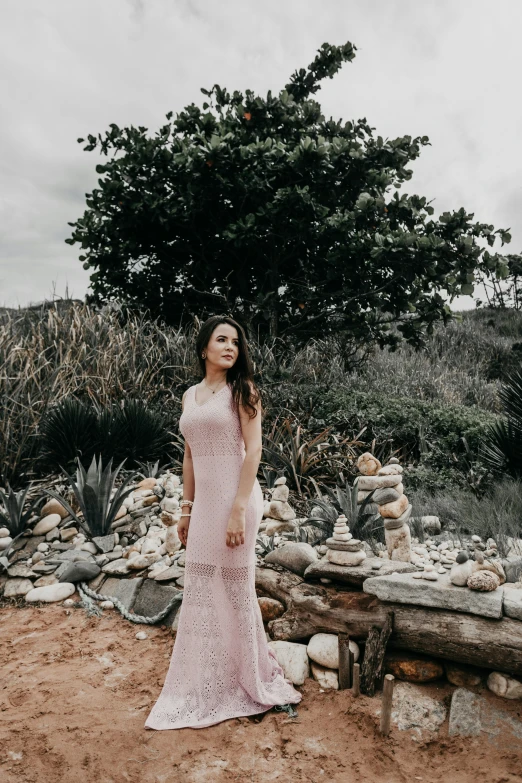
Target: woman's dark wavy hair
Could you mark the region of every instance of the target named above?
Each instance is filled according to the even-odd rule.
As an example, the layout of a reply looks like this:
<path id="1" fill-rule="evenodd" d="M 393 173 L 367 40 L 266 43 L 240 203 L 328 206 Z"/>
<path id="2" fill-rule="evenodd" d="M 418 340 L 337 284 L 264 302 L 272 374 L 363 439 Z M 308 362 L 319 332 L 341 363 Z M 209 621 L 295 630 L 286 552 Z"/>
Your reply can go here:
<path id="1" fill-rule="evenodd" d="M 197 358 L 203 379 L 206 371 L 205 362 L 202 356 L 216 327 L 222 324 L 228 324 L 236 328 L 238 335 L 238 355 L 234 364 L 227 372 L 227 382 L 232 388 L 232 395 L 237 406 L 240 402 L 249 413 L 249 418 L 254 418 L 257 414 L 256 404 L 262 399 L 253 377 L 254 371 L 248 348 L 247 339 L 243 327 L 232 317 L 225 315 L 213 315 L 202 324 L 196 339 L 196 346 Z M 261 409 L 263 413 L 263 405 Z"/>

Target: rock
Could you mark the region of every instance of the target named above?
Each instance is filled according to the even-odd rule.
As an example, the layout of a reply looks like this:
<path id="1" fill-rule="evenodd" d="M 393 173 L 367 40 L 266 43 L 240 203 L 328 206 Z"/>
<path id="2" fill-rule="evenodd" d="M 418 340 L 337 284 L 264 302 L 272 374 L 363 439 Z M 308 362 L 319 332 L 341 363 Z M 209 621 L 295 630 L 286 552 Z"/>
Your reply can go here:
<path id="1" fill-rule="evenodd" d="M 341 551 L 334 549 L 329 549 L 326 554 L 326 558 L 329 562 L 339 566 L 350 567 L 354 567 L 360 565 L 366 558 L 366 552 L 360 549 L 353 551 Z"/>
<path id="2" fill-rule="evenodd" d="M 509 583 L 504 584 L 503 611 L 506 616 L 519 620 L 522 620 L 522 585 L 520 588 L 513 586 Z"/>
<path id="3" fill-rule="evenodd" d="M 499 577 L 500 584 L 504 584 L 506 581 L 506 575 L 500 561 L 490 561 L 485 559 L 483 554 L 480 550 L 475 553 L 475 561 L 472 567 L 472 574 L 481 571 L 489 571 L 495 574 Z"/>
<path id="4" fill-rule="evenodd" d="M 411 562 L 411 535 L 409 525 L 403 524 L 398 528 L 392 530 L 385 528 L 385 540 L 389 559 L 393 561 L 396 560 L 403 562 Z"/>
<path id="5" fill-rule="evenodd" d="M 144 581 L 142 577 L 127 579 L 120 579 L 112 577 L 107 577 L 100 586 L 96 587 L 90 585 L 93 590 L 99 594 L 104 596 L 106 600 L 117 599 L 124 605 L 126 609 L 130 611 L 133 607 L 136 598 L 140 588 Z"/>
<path id="6" fill-rule="evenodd" d="M 458 664 L 453 662 L 445 661 L 444 666 L 447 679 L 453 685 L 463 688 L 470 688 L 479 686 L 481 684 L 483 676 L 479 668 L 462 664 Z"/>
<path id="7" fill-rule="evenodd" d="M 394 686 L 391 717 L 393 722 L 399 730 L 415 730 L 419 735 L 426 731 L 434 733 L 438 731 L 446 719 L 447 711 L 443 701 L 428 696 L 416 685 L 406 682 L 398 681 Z"/>
<path id="8" fill-rule="evenodd" d="M 11 545 L 13 541 L 13 539 L 9 536 L 5 536 L 1 538 L 0 539 L 0 551 L 4 551 L 8 549 Z"/>
<path id="9" fill-rule="evenodd" d="M 159 560 L 161 557 L 154 552 L 149 554 L 142 555 L 138 555 L 132 558 L 125 561 L 129 570 L 138 571 L 151 566 Z"/>
<path id="10" fill-rule="evenodd" d="M 2 527 L 1 529 L 0 527 L 0 539 L 3 538 L 7 537 L 10 535 L 9 531 L 6 527 Z"/>
<path id="11" fill-rule="evenodd" d="M 128 560 L 123 558 L 119 558 L 108 563 L 102 567 L 102 571 L 107 574 L 118 574 L 125 575 L 129 573 Z"/>
<path id="12" fill-rule="evenodd" d="M 177 565 L 173 565 L 163 570 L 155 577 L 156 581 L 163 583 L 171 580 L 175 580 L 185 575 L 184 569 Z"/>
<path id="13" fill-rule="evenodd" d="M 33 589 L 33 583 L 28 578 L 16 577 L 8 579 L 7 580 L 4 587 L 4 597 L 15 597 L 21 595 L 25 595 Z"/>
<path id="14" fill-rule="evenodd" d="M 114 533 L 103 536 L 99 536 L 93 537 L 92 541 L 95 545 L 97 547 L 97 551 L 104 553 L 112 551 L 115 545 L 115 537 Z"/>
<path id="15" fill-rule="evenodd" d="M 337 634 L 321 633 L 316 633 L 310 639 L 307 646 L 307 653 L 310 659 L 324 667 L 331 669 L 339 669 L 339 659 L 338 638 Z M 360 654 L 359 647 L 354 641 L 350 640 L 348 645 L 354 656 L 354 662 L 357 662 Z"/>
<path id="16" fill-rule="evenodd" d="M 146 477 L 138 482 L 137 487 L 141 489 L 146 489 L 151 490 L 155 487 L 157 482 L 156 478 L 152 477 Z"/>
<path id="17" fill-rule="evenodd" d="M 448 575 L 440 576 L 436 582 L 430 582 L 420 579 L 413 578 L 416 574 L 402 573 L 396 573 L 389 575 L 382 575 L 366 579 L 363 584 L 363 591 L 375 595 L 380 599 L 384 601 L 432 607 L 475 614 L 486 617 L 498 618 L 502 616 L 503 586 L 489 593 L 480 593 L 463 589 L 452 584 Z"/>
<path id="18" fill-rule="evenodd" d="M 518 555 L 508 555 L 508 558 L 503 558 L 499 561 L 503 567 L 506 577 L 506 582 L 514 583 L 522 580 L 522 556 Z"/>
<path id="19" fill-rule="evenodd" d="M 58 580 L 55 574 L 50 574 L 39 577 L 33 584 L 33 587 L 38 587 L 45 586 L 58 583 Z"/>
<path id="20" fill-rule="evenodd" d="M 182 593 L 175 587 L 168 585 L 163 585 L 154 580 L 145 579 L 143 582 L 136 596 L 132 609 L 135 614 L 149 617 L 153 617 L 163 610 L 172 600 L 176 596 L 182 597 Z M 171 626 L 179 609 L 180 601 L 178 601 L 163 619 L 159 620 L 157 624 Z"/>
<path id="21" fill-rule="evenodd" d="M 378 475 L 398 475 L 403 473 L 403 467 L 398 464 L 389 464 L 379 469 Z"/>
<path id="22" fill-rule="evenodd" d="M 56 582 L 58 583 L 40 587 L 36 587 L 29 591 L 25 596 L 26 602 L 35 602 L 39 601 L 51 603 L 61 601 L 72 595 L 76 589 L 74 584 L 67 582 Z"/>
<path id="23" fill-rule="evenodd" d="M 285 611 L 284 605 L 278 600 L 263 596 L 258 598 L 258 602 L 261 612 L 263 622 L 267 622 L 281 616 Z"/>
<path id="24" fill-rule="evenodd" d="M 420 516 L 420 522 L 425 532 L 430 534 L 435 535 L 441 532 L 441 524 L 440 519 L 436 516 Z"/>
<path id="25" fill-rule="evenodd" d="M 284 532 L 294 532 L 296 528 L 295 524 L 292 521 L 284 522 L 267 517 L 266 520 L 265 534 L 268 536 L 279 535 Z"/>
<path id="26" fill-rule="evenodd" d="M 356 479 L 358 490 L 371 490 L 386 487 L 394 487 L 401 483 L 402 479 L 401 475 L 393 475 L 389 476 L 360 476 Z"/>
<path id="27" fill-rule="evenodd" d="M 302 685 L 309 674 L 309 660 L 307 652 L 307 645 L 298 643 L 279 640 L 268 642 L 268 646 L 274 654 L 279 664 L 283 669 L 285 678 L 289 680 L 295 685 Z"/>
<path id="28" fill-rule="evenodd" d="M 385 658 L 385 672 L 393 674 L 397 679 L 412 682 L 429 682 L 441 678 L 444 673 L 443 665 L 437 660 L 418 654 L 412 654 L 405 652 L 388 653 Z"/>
<path id="29" fill-rule="evenodd" d="M 381 505 L 378 504 L 378 511 L 384 519 L 388 518 L 397 519 L 405 512 L 409 505 L 407 496 L 403 494 L 395 501 Z"/>
<path id="30" fill-rule="evenodd" d="M 282 485 L 275 486 L 272 492 L 271 497 L 271 501 L 281 501 L 287 503 L 289 496 L 289 487 L 285 484 L 280 484 Z"/>
<path id="31" fill-rule="evenodd" d="M 384 519 L 384 529 L 396 529 L 402 526 L 405 522 L 409 520 L 412 512 L 412 507 L 410 503 L 402 515 L 396 519 L 390 518 Z"/>
<path id="32" fill-rule="evenodd" d="M 310 665 L 312 676 L 320 685 L 323 689 L 339 689 L 338 671 L 324 667 L 312 661 L 311 661 Z"/>
<path id="33" fill-rule="evenodd" d="M 271 563 L 282 566 L 295 573 L 302 576 L 309 565 L 318 560 L 318 553 L 310 544 L 303 542 L 288 542 L 268 553 L 264 559 L 266 563 Z"/>
<path id="34" fill-rule="evenodd" d="M 396 501 L 401 497 L 401 493 L 392 487 L 385 487 L 375 491 L 375 493 L 373 496 L 373 501 L 378 505 L 382 505 Z"/>
<path id="35" fill-rule="evenodd" d="M 40 511 L 40 517 L 44 518 L 49 515 L 54 514 L 58 514 L 60 517 L 62 519 L 68 516 L 69 512 L 65 508 L 57 499 L 52 498 L 46 502 Z"/>
<path id="36" fill-rule="evenodd" d="M 369 452 L 364 452 L 358 459 L 356 463 L 358 470 L 359 468 L 360 473 L 366 476 L 371 476 L 376 475 L 381 468 L 381 462 Z"/>
<path id="37" fill-rule="evenodd" d="M 498 589 L 500 585 L 500 576 L 489 571 L 479 571 L 471 574 L 468 578 L 467 585 L 471 590 L 483 592 L 490 592 Z"/>
<path id="38" fill-rule="evenodd" d="M 488 676 L 487 685 L 490 691 L 503 698 L 510 699 L 522 699 L 522 682 L 504 673 L 494 671 Z"/>
<path id="39" fill-rule="evenodd" d="M 9 577 L 19 577 L 28 578 L 35 577 L 37 574 L 33 571 L 31 567 L 22 562 L 18 562 L 13 565 L 9 566 L 7 570 Z"/>
<path id="40" fill-rule="evenodd" d="M 458 688 L 453 694 L 451 702 L 448 732 L 449 736 L 480 737 L 492 745 L 497 745 L 500 736 L 504 747 L 510 747 L 519 752 L 522 735 L 522 724 L 520 720 L 504 711 L 493 707 L 488 700 L 463 688 Z"/>
<path id="41" fill-rule="evenodd" d="M 384 574 L 389 574 L 397 571 L 402 572 L 414 572 L 415 568 L 412 564 L 399 561 L 394 561 L 384 560 L 374 557 L 367 557 L 359 566 L 347 568 L 343 566 L 336 565 L 328 561 L 324 558 L 308 566 L 304 574 L 304 579 L 321 578 L 330 578 L 338 582 L 349 584 L 355 586 L 361 586 L 366 579 L 375 576 L 374 568 L 379 568 L 379 575 Z"/>
<path id="42" fill-rule="evenodd" d="M 280 521 L 289 521 L 296 518 L 296 514 L 295 512 L 288 503 L 274 500 L 271 500 L 269 506 L 269 511 L 268 516 L 273 519 Z"/>
<path id="43" fill-rule="evenodd" d="M 61 521 L 62 517 L 57 513 L 51 513 L 43 518 L 38 522 L 33 530 L 33 535 L 44 535 L 58 526 Z"/>
<path id="44" fill-rule="evenodd" d="M 455 585 L 461 587 L 466 587 L 468 579 L 472 572 L 472 561 L 466 560 L 465 562 L 459 563 L 458 562 L 452 565 L 450 572 L 450 581 Z"/>
<path id="45" fill-rule="evenodd" d="M 63 565 L 65 565 L 65 570 L 59 575 L 59 582 L 69 582 L 73 583 L 82 582 L 87 582 L 96 577 L 101 572 L 101 568 L 95 563 L 78 561 Z"/>

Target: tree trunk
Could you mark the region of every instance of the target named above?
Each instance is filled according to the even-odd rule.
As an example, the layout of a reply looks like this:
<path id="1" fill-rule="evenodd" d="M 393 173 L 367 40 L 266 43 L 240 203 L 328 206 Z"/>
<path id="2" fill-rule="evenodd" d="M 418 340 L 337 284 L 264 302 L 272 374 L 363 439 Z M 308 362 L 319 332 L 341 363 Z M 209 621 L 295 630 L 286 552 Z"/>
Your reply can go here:
<path id="1" fill-rule="evenodd" d="M 372 625 L 383 627 L 390 609 L 394 614 L 393 630 L 389 643 L 390 647 L 420 652 L 447 659 L 515 674 L 522 675 L 522 622 L 511 618 L 491 619 L 470 614 L 399 604 L 385 603 L 361 591 L 351 592 L 327 586 L 320 587 L 306 582 L 300 577 L 287 571 L 280 571 L 258 567 L 256 571 L 256 588 L 258 593 L 279 600 L 286 608 L 286 612 L 280 617 L 268 623 L 268 629 L 273 640 L 302 641 L 319 632 L 338 634 L 345 631 L 354 639 L 365 640 Z"/>

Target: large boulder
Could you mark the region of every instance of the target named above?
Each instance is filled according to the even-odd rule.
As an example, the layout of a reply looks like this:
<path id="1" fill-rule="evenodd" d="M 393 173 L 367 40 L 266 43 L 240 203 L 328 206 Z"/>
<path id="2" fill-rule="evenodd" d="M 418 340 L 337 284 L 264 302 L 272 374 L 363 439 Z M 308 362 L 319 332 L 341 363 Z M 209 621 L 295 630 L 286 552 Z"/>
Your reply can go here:
<path id="1" fill-rule="evenodd" d="M 310 544 L 303 542 L 288 542 L 268 553 L 264 558 L 265 562 L 282 566 L 295 573 L 302 576 L 310 564 L 318 560 L 318 553 Z"/>
<path id="2" fill-rule="evenodd" d="M 338 638 L 337 634 L 321 633 L 316 633 L 310 639 L 306 648 L 309 658 L 321 666 L 331 669 L 339 669 L 339 659 Z M 351 651 L 354 657 L 354 662 L 357 662 L 359 655 L 359 647 L 354 641 L 350 640 L 349 645 Z"/>

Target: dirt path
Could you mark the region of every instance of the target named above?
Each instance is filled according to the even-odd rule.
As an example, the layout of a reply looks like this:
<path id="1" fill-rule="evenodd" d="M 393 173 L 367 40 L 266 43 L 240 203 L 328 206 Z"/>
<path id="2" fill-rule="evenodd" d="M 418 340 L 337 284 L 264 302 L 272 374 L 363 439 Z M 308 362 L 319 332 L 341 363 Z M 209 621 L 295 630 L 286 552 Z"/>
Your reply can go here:
<path id="1" fill-rule="evenodd" d="M 173 645 L 173 635 L 164 627 L 148 627 L 149 639 L 137 642 L 134 634 L 145 627 L 131 624 L 114 611 L 106 611 L 101 618 L 88 618 L 83 609 L 53 605 L 34 607 L 0 607 L 0 658 L 2 675 L 0 693 L 0 780 L 4 783 L 186 783 L 202 783 L 294 781 L 346 783 L 387 783 L 447 781 L 451 783 L 511 783 L 522 781 L 522 753 L 493 742 L 447 738 L 444 729 L 438 738 L 412 739 L 412 733 L 395 730 L 385 741 L 377 734 L 379 699 L 353 698 L 350 691 L 321 691 L 316 681 L 306 680 L 297 720 L 271 710 L 258 725 L 247 718 L 233 719 L 205 729 L 186 729 L 160 732 L 144 729 L 145 719 L 160 691 Z"/>

